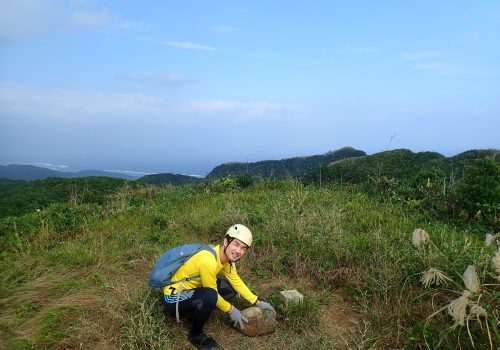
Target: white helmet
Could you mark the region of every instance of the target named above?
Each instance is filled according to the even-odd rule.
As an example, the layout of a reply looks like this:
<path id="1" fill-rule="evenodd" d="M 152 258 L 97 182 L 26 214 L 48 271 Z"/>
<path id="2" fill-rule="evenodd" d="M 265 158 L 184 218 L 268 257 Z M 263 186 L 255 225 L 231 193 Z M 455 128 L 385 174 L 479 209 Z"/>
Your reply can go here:
<path id="1" fill-rule="evenodd" d="M 241 224 L 235 224 L 230 227 L 226 233 L 226 237 L 227 236 L 238 239 L 249 247 L 252 245 L 253 240 L 251 231 L 245 226 Z"/>

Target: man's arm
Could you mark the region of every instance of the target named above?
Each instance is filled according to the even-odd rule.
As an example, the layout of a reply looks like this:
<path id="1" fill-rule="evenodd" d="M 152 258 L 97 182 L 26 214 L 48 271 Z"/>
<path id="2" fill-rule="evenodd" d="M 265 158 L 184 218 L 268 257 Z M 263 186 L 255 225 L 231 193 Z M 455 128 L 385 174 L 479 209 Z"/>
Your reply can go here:
<path id="1" fill-rule="evenodd" d="M 259 298 L 255 294 L 254 295 L 241 279 L 237 273 L 236 268 L 229 263 L 225 263 L 223 267 L 223 272 L 225 276 L 236 291 L 251 304 L 255 304 Z"/>

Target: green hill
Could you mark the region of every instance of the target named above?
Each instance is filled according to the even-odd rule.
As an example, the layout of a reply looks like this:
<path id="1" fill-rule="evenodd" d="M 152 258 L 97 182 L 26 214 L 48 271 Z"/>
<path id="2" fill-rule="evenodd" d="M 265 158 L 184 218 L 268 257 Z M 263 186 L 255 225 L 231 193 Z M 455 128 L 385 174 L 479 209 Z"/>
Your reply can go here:
<path id="1" fill-rule="evenodd" d="M 408 150 L 403 149 L 378 153 L 373 155 L 338 161 L 314 170 L 303 178 L 304 183 L 322 186 L 334 186 L 343 185 L 356 186 L 356 190 L 388 200 L 398 201 L 442 220 L 450 221 L 455 220 L 473 222 L 481 222 L 496 232 L 500 227 L 500 162 L 498 150 L 472 150 L 448 158 L 438 153 L 428 152 L 414 153 Z"/>
<path id="2" fill-rule="evenodd" d="M 382 152 L 371 155 L 337 161 L 312 171 L 303 178 L 306 183 L 318 183 L 321 181 L 323 184 L 331 182 L 344 183 L 360 183 L 368 181 L 372 177 L 382 177 L 393 178 L 404 182 L 414 177 L 419 173 L 435 170 L 436 168 L 449 175 L 454 174 L 455 179 L 463 177 L 463 173 L 466 166 L 470 165 L 475 159 L 479 159 L 496 156 L 499 161 L 500 151 L 496 150 L 472 150 L 448 158 L 438 153 L 432 152 L 421 152 L 415 153 L 406 149 L 400 149 Z"/>
<path id="3" fill-rule="evenodd" d="M 279 160 L 270 160 L 247 163 L 225 163 L 214 168 L 207 176 L 207 178 L 219 178 L 231 175 L 237 176 L 244 173 L 248 173 L 257 178 L 262 179 L 281 179 L 289 177 L 300 177 L 314 169 L 322 165 L 347 158 L 365 156 L 365 152 L 349 147 L 345 147 L 338 150 L 328 152 L 322 155 L 318 155 L 301 157 L 297 157 Z"/>
<path id="4" fill-rule="evenodd" d="M 106 196 L 116 192 L 126 185 L 135 186 L 134 183 L 126 180 L 106 177 L 87 177 L 85 178 L 66 179 L 62 178 L 48 178 L 41 180 L 28 181 L 0 179 L 0 217 L 11 216 L 16 216 L 42 209 L 53 203 L 65 203 L 71 201 L 78 203 L 93 203 L 102 204 L 106 200 Z"/>
<path id="5" fill-rule="evenodd" d="M 162 173 L 158 174 L 153 174 L 144 176 L 135 181 L 144 184 L 157 185 L 182 185 L 192 183 L 199 183 L 203 181 L 203 179 L 191 176 L 169 173 Z"/>
<path id="6" fill-rule="evenodd" d="M 473 163 L 477 159 L 491 158 L 500 164 L 500 150 L 495 149 L 491 149 L 483 150 L 476 149 L 464 152 L 448 158 L 443 162 L 443 168 L 446 174 L 449 174 L 462 179 L 465 169 Z"/>

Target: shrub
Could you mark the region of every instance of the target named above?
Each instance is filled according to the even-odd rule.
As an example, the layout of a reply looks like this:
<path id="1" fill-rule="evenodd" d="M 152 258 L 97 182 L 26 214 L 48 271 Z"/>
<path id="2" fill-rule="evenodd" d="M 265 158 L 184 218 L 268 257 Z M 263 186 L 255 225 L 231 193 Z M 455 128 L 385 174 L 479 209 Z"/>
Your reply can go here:
<path id="1" fill-rule="evenodd" d="M 223 178 L 217 179 L 216 179 L 210 184 L 209 188 L 213 190 L 215 192 L 226 192 L 231 191 L 237 188 L 236 182 L 235 181 L 231 175 L 229 175 Z"/>
<path id="2" fill-rule="evenodd" d="M 458 184 L 456 188 L 455 193 L 457 204 L 462 211 L 462 214 L 468 219 L 478 219 L 487 222 L 497 229 L 499 225 L 500 197 L 500 164 L 491 158 L 477 159 L 471 166 L 466 169 L 463 181 Z"/>
<path id="3" fill-rule="evenodd" d="M 242 188 L 246 188 L 253 184 L 253 179 L 251 174 L 247 172 L 239 175 L 236 180 L 237 185 Z"/>

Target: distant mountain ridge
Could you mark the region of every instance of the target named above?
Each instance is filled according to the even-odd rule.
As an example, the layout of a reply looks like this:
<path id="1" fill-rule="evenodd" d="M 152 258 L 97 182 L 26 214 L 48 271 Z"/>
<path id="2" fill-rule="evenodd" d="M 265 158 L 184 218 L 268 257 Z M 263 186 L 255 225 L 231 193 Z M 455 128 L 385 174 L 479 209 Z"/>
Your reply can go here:
<path id="1" fill-rule="evenodd" d="M 27 181 L 44 179 L 49 177 L 64 178 L 78 178 L 94 176 L 103 177 L 109 177 L 130 180 L 135 180 L 140 176 L 133 176 L 101 170 L 86 170 L 75 172 L 64 172 L 41 167 L 31 165 L 17 164 L 9 164 L 8 166 L 0 165 L 0 178 L 15 180 L 23 180 Z"/>
<path id="2" fill-rule="evenodd" d="M 228 174 L 240 175 L 235 170 L 245 173 L 252 170 L 254 178 L 267 179 L 277 179 L 281 176 L 299 176 L 304 183 L 318 184 L 337 183 L 351 184 L 364 183 L 369 185 L 390 183 L 411 184 L 417 180 L 421 183 L 429 183 L 430 179 L 439 179 L 440 185 L 462 181 L 477 159 L 492 158 L 500 165 L 500 150 L 471 150 L 448 158 L 436 152 L 421 152 L 415 153 L 406 149 L 391 150 L 370 155 L 352 148 L 344 148 L 321 156 L 299 157 L 275 161 L 265 161 L 253 163 L 227 163 L 215 168 L 223 169 L 221 176 Z M 71 200 L 77 203 L 86 203 L 103 204 L 107 197 L 128 187 L 137 188 L 147 185 L 179 185 L 208 182 L 212 180 L 171 173 L 148 175 L 134 181 L 110 177 L 107 171 L 105 177 L 94 176 L 97 172 L 87 171 L 76 173 L 65 173 L 33 166 L 9 166 L 0 168 L 0 216 L 15 216 L 45 208 L 54 203 L 65 203 Z M 25 179 L 35 175 L 48 177 L 40 180 L 17 180 L 1 178 L 6 167 L 11 173 L 7 175 Z M 279 164 L 285 171 L 277 173 L 275 167 Z M 296 167 L 296 172 L 289 170 L 291 166 Z M 71 178 L 62 178 L 61 175 L 71 175 Z M 338 159 L 329 163 L 329 159 Z M 310 172 L 306 170 L 315 166 Z M 27 170 L 33 173 L 22 173 Z M 76 178 L 76 174 L 84 177 Z M 412 192 L 414 187 L 408 187 Z"/>
<path id="3" fill-rule="evenodd" d="M 182 185 L 192 183 L 200 183 L 205 179 L 196 177 L 185 175 L 169 173 L 161 173 L 159 174 L 153 174 L 144 176 L 136 180 L 136 182 L 141 183 L 153 185 Z"/>
<path id="4" fill-rule="evenodd" d="M 320 166 L 336 161 L 348 158 L 366 156 L 366 152 L 350 147 L 345 147 L 334 151 L 330 151 L 322 155 L 318 155 L 290 158 L 279 160 L 266 160 L 257 162 L 245 163 L 233 162 L 221 164 L 213 169 L 207 176 L 207 178 L 217 178 L 224 177 L 228 175 L 233 175 L 237 176 L 244 173 L 249 173 L 254 176 L 264 179 L 280 179 L 288 177 L 300 177 Z"/>
<path id="5" fill-rule="evenodd" d="M 329 181 L 336 181 L 358 183 L 367 180 L 369 176 L 380 175 L 396 178 L 408 176 L 424 168 L 437 167 L 447 173 L 454 172 L 457 176 L 473 159 L 488 157 L 495 157 L 500 160 L 500 151 L 495 149 L 485 150 L 470 150 L 448 158 L 436 152 L 419 152 L 415 153 L 410 150 L 402 149 L 380 152 L 369 156 L 363 151 L 348 147 L 344 147 L 334 151 L 330 151 L 321 155 L 296 157 L 278 160 L 266 160 L 248 163 L 240 162 L 228 162 L 217 166 L 207 175 L 205 179 L 192 176 L 170 173 L 164 173 L 152 174 L 140 177 L 100 170 L 87 170 L 76 172 L 64 172 L 31 165 L 10 164 L 5 166 L 0 165 L 0 179 L 32 181 L 44 179 L 49 177 L 62 178 L 108 177 L 136 181 L 140 183 L 155 185 L 181 185 L 191 183 L 199 183 L 207 179 L 221 178 L 230 175 L 238 176 L 244 173 L 250 173 L 255 179 L 280 179 L 288 177 L 304 178 L 306 182 Z"/>
<path id="6" fill-rule="evenodd" d="M 330 182 L 359 183 L 367 181 L 371 177 L 383 176 L 401 180 L 405 180 L 416 175 L 419 171 L 430 171 L 433 169 L 438 169 L 449 176 L 452 176 L 457 179 L 462 177 L 465 167 L 469 165 L 476 159 L 490 157 L 500 161 L 500 150 L 493 149 L 487 150 L 472 150 L 461 153 L 451 157 L 446 157 L 440 153 L 432 152 L 419 152 L 415 153 L 407 149 L 399 149 L 395 150 L 387 151 L 361 157 L 346 159 L 334 162 L 320 168 L 314 170 L 305 176 L 304 180 L 307 182 L 324 183 Z"/>

